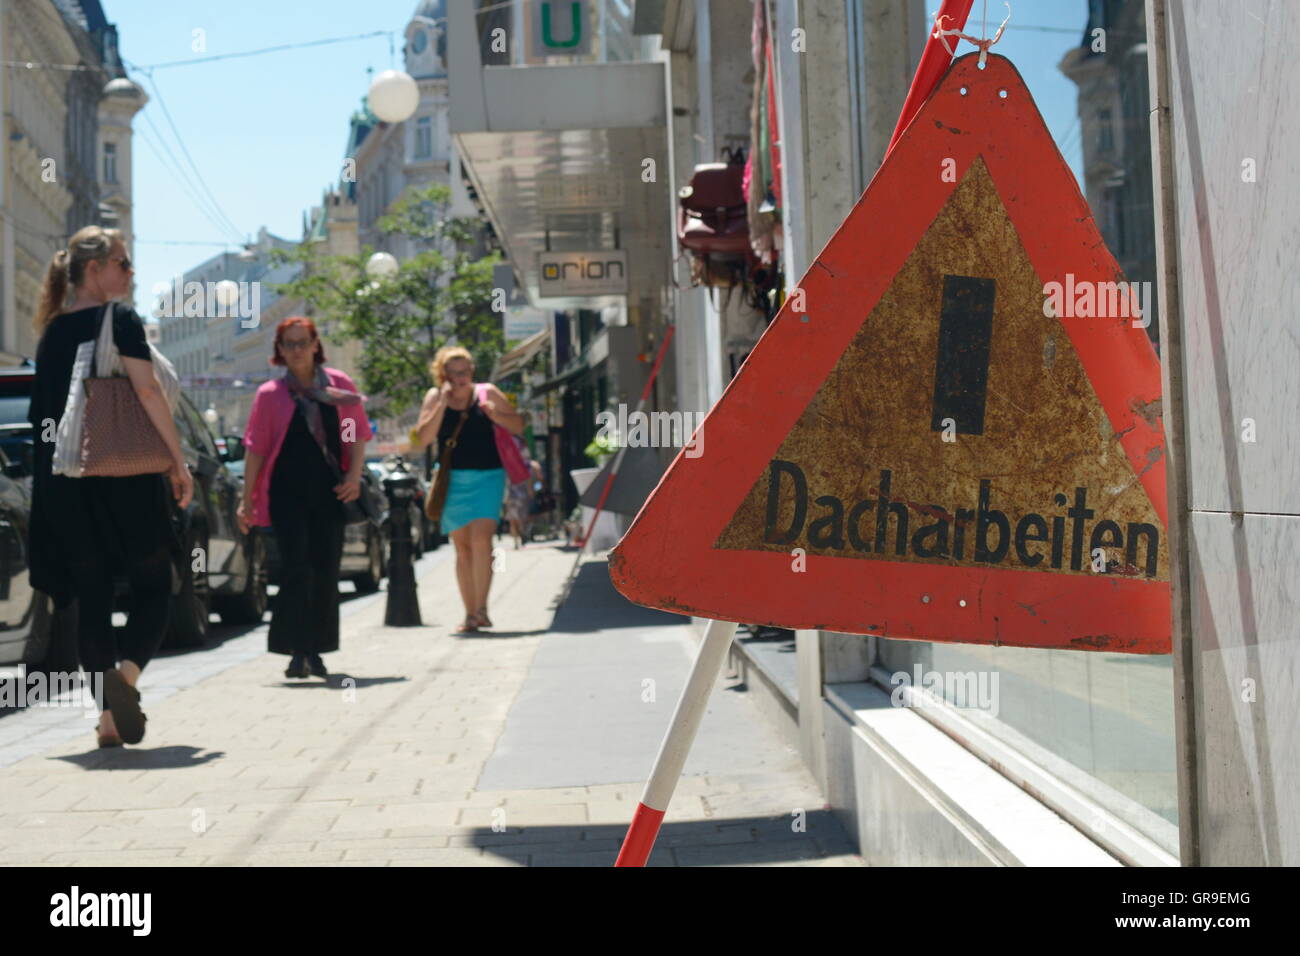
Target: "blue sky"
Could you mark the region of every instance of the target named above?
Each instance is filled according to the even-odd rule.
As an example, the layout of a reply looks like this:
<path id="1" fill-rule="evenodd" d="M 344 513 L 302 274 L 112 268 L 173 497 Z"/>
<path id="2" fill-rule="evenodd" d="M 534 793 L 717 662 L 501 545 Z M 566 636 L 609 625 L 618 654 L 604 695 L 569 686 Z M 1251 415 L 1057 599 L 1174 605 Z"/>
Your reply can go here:
<path id="1" fill-rule="evenodd" d="M 323 189 L 338 179 L 350 116 L 368 87 L 367 66 L 378 72 L 401 63 L 402 32 L 418 0 L 315 0 L 309 5 L 277 0 L 225 0 L 221 4 L 149 0 L 103 0 L 107 17 L 118 26 L 121 53 L 131 64 L 142 66 L 382 30 L 395 31 L 393 64 L 387 36 L 215 62 L 154 69 L 152 79 L 205 183 L 240 233 L 254 236 L 261 225 L 283 238 L 300 239 L 302 212 L 319 201 Z M 128 72 L 152 98 L 134 123 L 134 195 L 138 307 L 147 316 L 151 286 L 222 251 L 222 242 L 235 240 L 200 212 L 181 178 L 158 155 L 160 130 L 179 163 L 188 168 L 148 77 L 136 69 Z M 204 30 L 206 53 L 192 51 L 195 29 Z M 163 245 L 159 241 L 215 241 L 213 245 Z"/>
<path id="2" fill-rule="evenodd" d="M 1059 62 L 1069 49 L 1080 44 L 1087 21 L 1088 0 L 1011 0 L 1012 18 L 1003 37 L 992 50 L 1010 59 L 1016 66 L 1029 88 L 1048 127 L 1078 179 L 1081 173 L 1082 158 L 1077 111 L 1077 87 L 1058 68 Z M 1006 8 L 1000 0 L 988 0 L 988 34 L 992 35 L 1006 14 Z M 982 0 L 975 0 L 965 33 L 980 36 Z M 963 42 L 958 53 L 970 52 L 974 48 Z"/>
<path id="3" fill-rule="evenodd" d="M 368 87 L 367 66 L 378 72 L 401 63 L 402 32 L 417 0 L 315 0 L 309 5 L 270 0 L 227 0 L 220 4 L 150 0 L 103 0 L 108 18 L 118 26 L 122 54 L 133 66 L 154 67 L 151 74 L 130 70 L 152 99 L 135 121 L 134 188 L 138 308 L 147 316 L 151 287 L 227 248 L 237 248 L 235 238 L 200 211 L 189 195 L 200 190 L 187 185 L 160 156 L 164 139 L 179 165 L 189 169 L 162 107 L 164 103 L 205 184 L 241 235 L 254 236 L 261 225 L 283 238 L 299 239 L 302 213 L 320 200 L 322 190 L 338 178 L 348 119 Z M 1013 4 L 1013 25 L 996 49 L 1014 61 L 1027 81 L 1057 141 L 1078 142 L 1074 85 L 1055 68 L 1065 50 L 1079 42 L 1086 19 L 1086 0 L 1021 0 Z M 158 64 L 377 31 L 393 31 L 393 55 L 384 36 L 207 63 L 167 67 Z M 999 1 L 989 3 L 990 33 L 1006 11 Z M 976 0 L 967 33 L 978 34 L 982 0 Z M 195 30 L 202 30 L 206 51 L 194 52 Z M 1065 154 L 1078 173 L 1078 149 Z M 1026 26 L 1046 26 L 1070 32 L 1029 30 Z"/>

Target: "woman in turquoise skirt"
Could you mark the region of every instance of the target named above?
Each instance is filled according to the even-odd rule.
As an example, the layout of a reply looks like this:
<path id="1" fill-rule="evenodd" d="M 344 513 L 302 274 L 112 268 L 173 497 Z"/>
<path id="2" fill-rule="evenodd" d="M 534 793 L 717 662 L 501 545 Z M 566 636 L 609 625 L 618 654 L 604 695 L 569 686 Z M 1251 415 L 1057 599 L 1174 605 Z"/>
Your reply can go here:
<path id="1" fill-rule="evenodd" d="M 466 614 L 462 632 L 493 626 L 486 610 L 492 575 L 492 539 L 500 518 L 507 477 L 497 447 L 495 428 L 500 427 L 515 435 L 523 434 L 524 418 L 494 384 L 474 385 L 474 365 L 470 353 L 459 345 L 441 348 L 430 367 L 436 386 L 427 391 L 412 438 L 416 450 L 437 439 L 436 457 L 440 458 L 459 426 L 460 432 L 451 448 L 450 484 L 441 520 L 441 530 L 450 536 L 456 552 L 456 575 Z"/>

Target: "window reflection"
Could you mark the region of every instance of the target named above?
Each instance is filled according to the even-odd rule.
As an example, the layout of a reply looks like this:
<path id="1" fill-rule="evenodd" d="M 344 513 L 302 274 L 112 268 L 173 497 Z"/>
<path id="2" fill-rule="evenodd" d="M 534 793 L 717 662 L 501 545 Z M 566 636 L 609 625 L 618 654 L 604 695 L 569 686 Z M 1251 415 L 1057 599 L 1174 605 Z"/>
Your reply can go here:
<path id="1" fill-rule="evenodd" d="M 926 643 L 881 639 L 878 662 L 890 673 L 913 673 L 916 666 L 937 672 L 998 671 L 997 713 L 962 710 L 962 714 L 1097 802 L 1174 854 L 1178 853 L 1172 657 Z M 1007 56 L 1021 73 L 1065 159 L 1075 173 L 1103 237 L 1129 282 L 1155 282 L 1156 272 L 1144 9 L 1141 0 L 1042 0 L 1020 24 L 1014 18 L 994 52 Z M 1143 297 L 1152 310 L 1148 333 L 1158 346 L 1154 299 Z M 965 32 L 979 34 L 979 17 L 973 14 Z"/>

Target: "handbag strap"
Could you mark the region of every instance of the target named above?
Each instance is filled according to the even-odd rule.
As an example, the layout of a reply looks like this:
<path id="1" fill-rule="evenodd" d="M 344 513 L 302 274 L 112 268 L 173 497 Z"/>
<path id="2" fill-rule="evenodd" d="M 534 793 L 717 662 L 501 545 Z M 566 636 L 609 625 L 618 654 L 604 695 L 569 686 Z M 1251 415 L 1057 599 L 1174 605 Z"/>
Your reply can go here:
<path id="1" fill-rule="evenodd" d="M 470 405 L 461 411 L 461 417 L 448 440 L 444 443 L 443 450 L 439 458 L 440 471 L 444 464 L 449 468 L 451 454 L 457 443 L 460 434 L 476 401 L 471 401 Z M 473 398 L 477 398 L 476 392 Z"/>
<path id="2" fill-rule="evenodd" d="M 94 366 L 94 377 L 102 378 L 111 376 L 114 371 L 114 366 L 119 360 L 119 354 L 114 339 L 113 332 L 112 311 L 113 301 L 105 302 L 101 315 L 95 350 Z"/>

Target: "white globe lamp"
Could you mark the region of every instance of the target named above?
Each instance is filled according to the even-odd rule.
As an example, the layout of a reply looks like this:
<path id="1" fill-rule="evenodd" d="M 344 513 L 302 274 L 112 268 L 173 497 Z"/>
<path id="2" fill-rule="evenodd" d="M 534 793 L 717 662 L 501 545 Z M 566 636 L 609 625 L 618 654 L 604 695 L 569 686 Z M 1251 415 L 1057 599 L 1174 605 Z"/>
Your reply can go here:
<path id="1" fill-rule="evenodd" d="M 228 308 L 235 305 L 238 301 L 240 292 L 238 284 L 232 280 L 226 279 L 217 283 L 213 291 L 218 304 L 224 308 Z"/>
<path id="2" fill-rule="evenodd" d="M 365 268 L 366 274 L 375 279 L 382 279 L 391 277 L 397 274 L 400 268 L 397 260 L 390 252 L 375 252 L 368 260 Z"/>
<path id="3" fill-rule="evenodd" d="M 414 115 L 419 103 L 419 89 L 414 79 L 403 71 L 390 69 L 382 72 L 372 81 L 368 91 L 367 102 L 370 109 L 380 120 L 390 123 L 400 123 Z"/>

